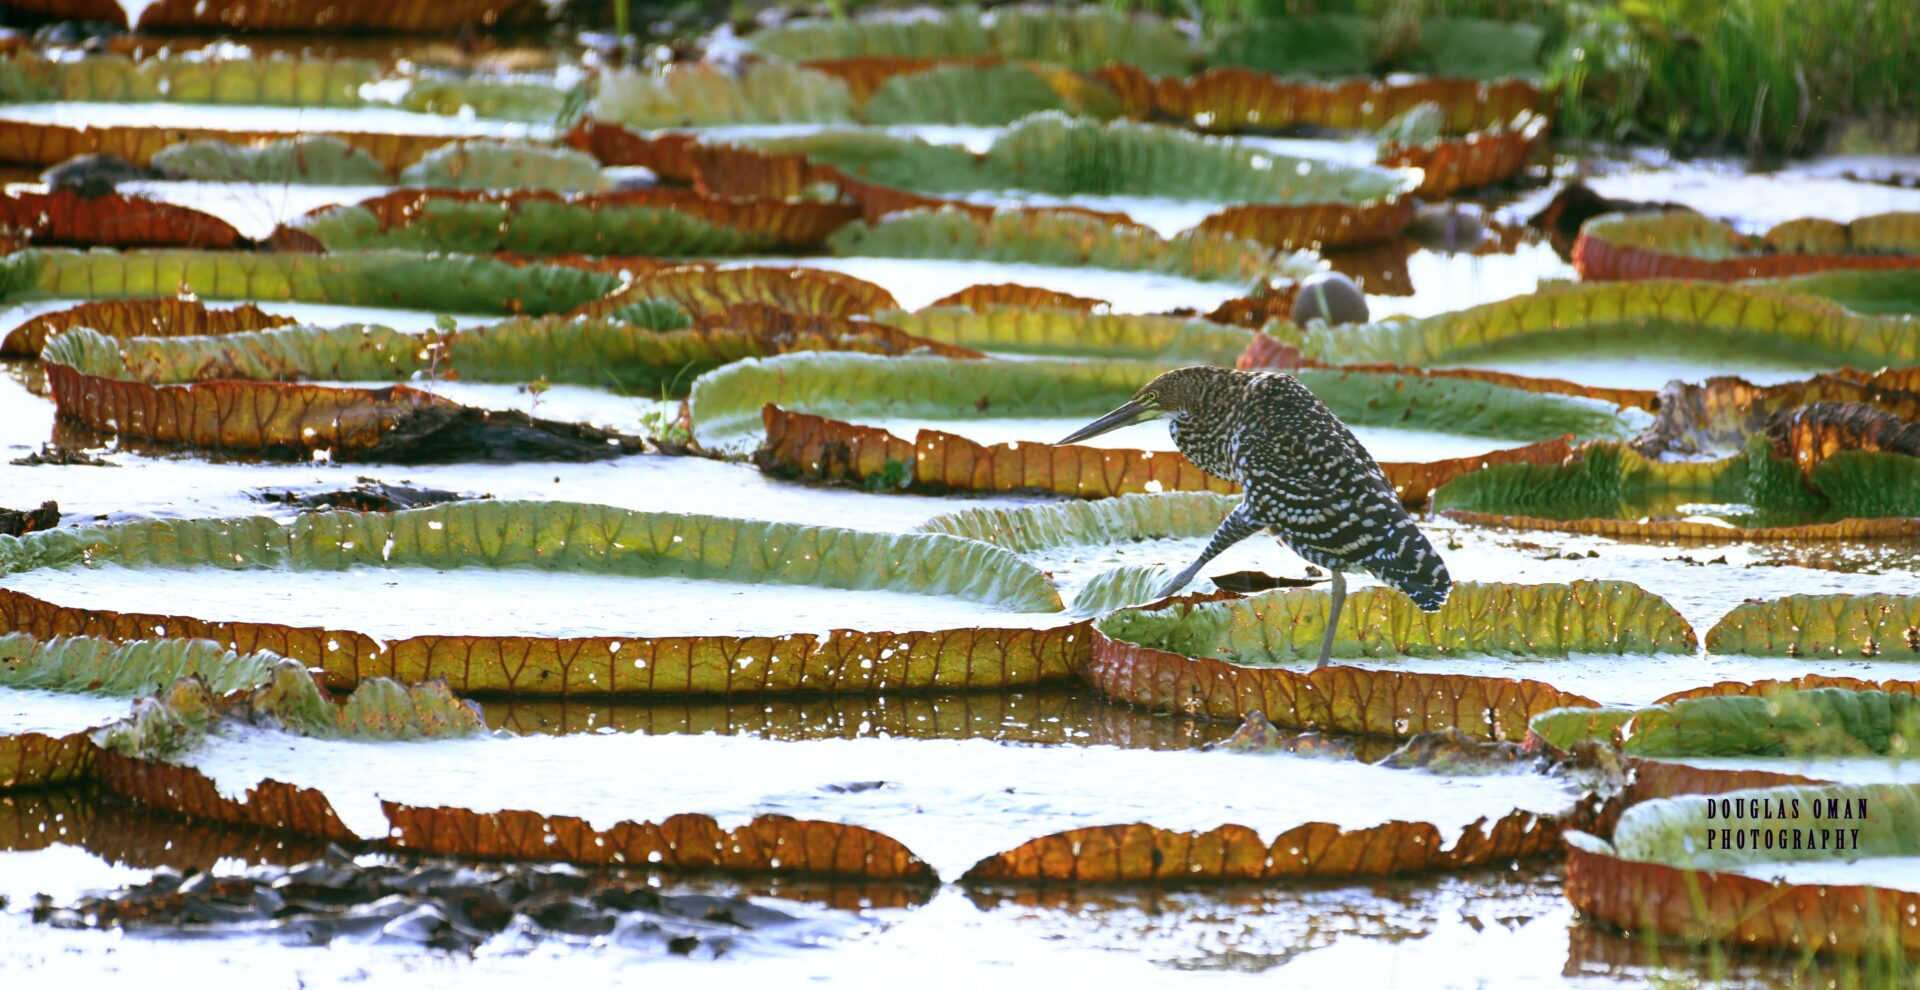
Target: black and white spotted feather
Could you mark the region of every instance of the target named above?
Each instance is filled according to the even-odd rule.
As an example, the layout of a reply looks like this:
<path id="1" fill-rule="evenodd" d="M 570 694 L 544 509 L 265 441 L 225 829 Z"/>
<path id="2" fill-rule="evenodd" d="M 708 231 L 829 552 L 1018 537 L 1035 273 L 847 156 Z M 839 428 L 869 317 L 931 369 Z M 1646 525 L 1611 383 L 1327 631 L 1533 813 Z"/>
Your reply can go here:
<path id="1" fill-rule="evenodd" d="M 1435 611 L 1446 601 L 1452 582 L 1442 558 L 1405 510 L 1380 466 L 1323 402 L 1290 374 L 1239 372 L 1214 368 L 1190 368 L 1166 374 L 1153 385 L 1160 405 L 1169 414 L 1171 434 L 1182 454 L 1207 473 L 1242 484 L 1246 498 L 1218 531 L 1206 554 L 1183 576 L 1190 578 L 1204 562 L 1241 539 L 1265 528 L 1310 563 L 1331 570 L 1368 572 L 1409 596 L 1422 610 Z"/>

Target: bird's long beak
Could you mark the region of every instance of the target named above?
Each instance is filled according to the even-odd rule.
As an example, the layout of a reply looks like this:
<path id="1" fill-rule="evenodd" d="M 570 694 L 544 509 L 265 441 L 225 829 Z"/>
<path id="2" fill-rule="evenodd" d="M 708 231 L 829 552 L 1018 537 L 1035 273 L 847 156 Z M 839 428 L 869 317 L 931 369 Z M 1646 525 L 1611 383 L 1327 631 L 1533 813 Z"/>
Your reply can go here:
<path id="1" fill-rule="evenodd" d="M 1095 437 L 1121 428 L 1154 419 L 1161 414 L 1158 409 L 1138 401 L 1130 401 L 1058 441 L 1057 445 L 1071 444 Z"/>

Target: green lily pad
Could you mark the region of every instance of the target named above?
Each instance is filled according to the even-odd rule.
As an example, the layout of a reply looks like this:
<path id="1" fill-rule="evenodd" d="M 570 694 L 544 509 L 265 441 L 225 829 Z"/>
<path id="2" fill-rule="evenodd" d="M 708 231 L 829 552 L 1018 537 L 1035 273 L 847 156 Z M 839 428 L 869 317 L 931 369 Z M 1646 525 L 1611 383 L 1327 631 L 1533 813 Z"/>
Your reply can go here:
<path id="1" fill-rule="evenodd" d="M 1227 234 L 1191 230 L 1166 239 L 1148 228 L 1113 224 L 1095 217 L 1055 211 L 1001 211 L 982 219 L 954 207 L 894 212 L 876 222 L 855 222 L 838 230 L 827 240 L 831 253 L 842 256 L 956 259 L 1157 272 L 1204 280 L 1251 284 L 1272 279 L 1298 279 L 1312 273 L 1315 265 L 1310 255 L 1280 252 L 1265 245 Z"/>
<path id="2" fill-rule="evenodd" d="M 566 266 L 533 264 L 516 265 L 492 259 L 398 251 L 372 251 L 319 255 L 288 253 L 247 253 L 186 250 L 84 251 L 26 249 L 0 258 L 0 299 L 11 302 L 40 298 L 102 299 L 171 296 L 187 290 L 204 299 L 311 302 L 353 306 L 381 306 L 445 312 L 484 312 L 542 314 L 563 312 L 607 294 L 621 284 L 616 276 Z"/>

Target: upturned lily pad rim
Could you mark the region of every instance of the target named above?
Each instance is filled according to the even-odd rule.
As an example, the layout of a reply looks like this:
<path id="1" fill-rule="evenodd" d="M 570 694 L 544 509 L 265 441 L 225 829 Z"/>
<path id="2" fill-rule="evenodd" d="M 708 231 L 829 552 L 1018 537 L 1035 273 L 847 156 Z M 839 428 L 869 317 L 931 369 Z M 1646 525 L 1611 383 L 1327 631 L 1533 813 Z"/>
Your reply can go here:
<path id="1" fill-rule="evenodd" d="M 765 405 L 841 420 L 922 415 L 937 419 L 989 419 L 1013 417 L 1096 415 L 1109 411 L 1158 374 L 1179 365 L 1155 360 L 1040 357 L 1015 361 L 971 361 L 934 357 L 871 358 L 852 354 L 793 354 L 735 362 L 695 379 L 688 408 L 695 440 L 710 451 L 741 454 L 759 441 Z M 1534 442 L 1559 436 L 1560 426 L 1540 437 L 1542 416 L 1573 417 L 1590 427 L 1602 420 L 1616 421 L 1604 435 L 1623 435 L 1625 427 L 1600 401 L 1532 392 L 1466 379 L 1421 378 L 1394 372 L 1303 369 L 1299 377 L 1311 390 L 1333 397 L 1331 404 L 1360 425 L 1392 425 L 1401 422 L 1382 412 L 1378 396 L 1406 396 L 1408 383 L 1437 390 L 1423 397 L 1433 401 L 1456 399 L 1453 414 L 1484 413 L 1503 401 L 1530 413 L 1513 427 L 1535 432 L 1501 437 L 1491 429 L 1465 434 Z M 1372 398 L 1341 399 L 1356 382 L 1378 390 Z"/>
<path id="2" fill-rule="evenodd" d="M 635 510 L 575 502 L 476 500 L 387 513 L 339 510 L 306 514 L 285 525 L 263 516 L 204 520 L 156 520 L 37 531 L 21 537 L 0 537 L 0 573 L 99 563 L 180 568 L 339 570 L 353 566 L 529 566 L 544 570 L 592 570 L 646 576 L 661 574 L 715 580 L 737 579 L 949 595 L 1030 612 L 1061 612 L 1061 599 L 1043 573 L 1010 552 L 978 541 L 931 533 L 884 533 L 698 514 Z M 782 578 L 782 567 L 806 566 L 818 576 L 811 579 Z M 828 557 L 842 554 L 857 566 L 832 570 Z M 649 541 L 641 544 L 622 543 L 621 526 L 637 527 L 627 538 Z M 568 540 L 575 532 L 590 545 Z"/>

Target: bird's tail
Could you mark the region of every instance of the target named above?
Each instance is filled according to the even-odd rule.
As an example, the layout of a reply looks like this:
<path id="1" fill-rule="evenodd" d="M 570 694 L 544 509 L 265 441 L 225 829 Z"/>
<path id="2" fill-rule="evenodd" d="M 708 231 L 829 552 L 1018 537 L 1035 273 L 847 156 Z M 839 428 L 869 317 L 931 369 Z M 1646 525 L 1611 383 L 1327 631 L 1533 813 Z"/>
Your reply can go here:
<path id="1" fill-rule="evenodd" d="M 1411 519 L 1402 519 L 1366 563 L 1366 569 L 1387 584 L 1405 593 L 1424 611 L 1437 611 L 1445 602 L 1453 584 L 1445 564 L 1437 550 Z"/>

